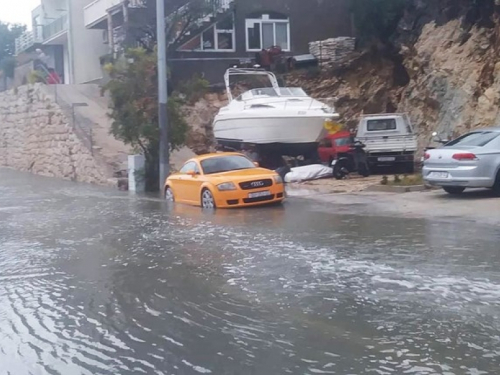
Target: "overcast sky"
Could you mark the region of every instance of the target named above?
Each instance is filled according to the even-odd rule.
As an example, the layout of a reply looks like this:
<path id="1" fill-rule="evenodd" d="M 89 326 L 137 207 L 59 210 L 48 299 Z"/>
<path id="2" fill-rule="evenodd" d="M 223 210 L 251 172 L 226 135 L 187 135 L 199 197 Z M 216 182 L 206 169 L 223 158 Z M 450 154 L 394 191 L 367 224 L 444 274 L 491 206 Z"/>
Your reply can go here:
<path id="1" fill-rule="evenodd" d="M 20 23 L 25 24 L 31 29 L 31 11 L 38 6 L 41 2 L 41 0 L 0 0 L 0 21 L 12 23 Z"/>

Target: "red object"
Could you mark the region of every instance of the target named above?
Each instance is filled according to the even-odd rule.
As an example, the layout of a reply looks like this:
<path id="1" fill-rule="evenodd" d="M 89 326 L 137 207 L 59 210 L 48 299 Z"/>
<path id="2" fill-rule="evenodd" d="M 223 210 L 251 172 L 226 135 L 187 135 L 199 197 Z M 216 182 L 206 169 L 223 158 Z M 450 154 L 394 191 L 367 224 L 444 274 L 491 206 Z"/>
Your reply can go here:
<path id="1" fill-rule="evenodd" d="M 424 158 L 426 160 L 430 159 L 430 154 L 429 153 L 425 153 Z"/>
<path id="2" fill-rule="evenodd" d="M 60 76 L 56 73 L 58 72 L 50 72 L 47 79 L 47 84 L 60 84 L 61 82 Z"/>
<path id="3" fill-rule="evenodd" d="M 349 131 L 342 131 L 334 134 L 329 135 L 322 140 L 319 145 L 318 149 L 318 153 L 321 161 L 325 163 L 330 163 L 335 159 L 339 153 L 347 153 L 351 151 L 351 135 Z"/>
<path id="4" fill-rule="evenodd" d="M 453 155 L 453 159 L 460 161 L 464 161 L 462 160 L 469 161 L 475 160 L 478 158 L 472 153 L 458 153 Z"/>

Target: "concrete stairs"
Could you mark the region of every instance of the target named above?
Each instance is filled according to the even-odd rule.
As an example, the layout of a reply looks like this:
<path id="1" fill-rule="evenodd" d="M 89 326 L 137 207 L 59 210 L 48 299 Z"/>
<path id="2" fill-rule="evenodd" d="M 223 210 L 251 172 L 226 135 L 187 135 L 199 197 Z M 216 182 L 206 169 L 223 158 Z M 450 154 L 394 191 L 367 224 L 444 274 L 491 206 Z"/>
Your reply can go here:
<path id="1" fill-rule="evenodd" d="M 80 84 L 78 85 L 50 85 L 44 86 L 44 91 L 49 95 L 53 97 L 55 102 L 60 106 L 73 127 L 75 132 L 81 140 L 92 153 L 99 164 L 106 168 L 110 180 L 114 178 L 122 171 L 127 171 L 127 156 L 132 153 L 131 148 L 115 138 L 110 134 L 112 122 L 108 115 L 109 111 L 109 97 L 101 95 L 101 90 L 98 84 Z"/>

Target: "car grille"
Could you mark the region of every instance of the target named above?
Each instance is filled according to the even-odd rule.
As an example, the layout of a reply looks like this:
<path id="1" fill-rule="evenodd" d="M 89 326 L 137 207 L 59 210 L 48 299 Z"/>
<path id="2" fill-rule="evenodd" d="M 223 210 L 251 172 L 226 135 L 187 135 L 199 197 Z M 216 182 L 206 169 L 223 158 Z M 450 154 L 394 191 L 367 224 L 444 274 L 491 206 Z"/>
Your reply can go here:
<path id="1" fill-rule="evenodd" d="M 243 190 L 247 190 L 263 188 L 272 186 L 273 182 L 272 179 L 263 179 L 265 180 L 260 180 L 244 182 L 240 183 L 239 185 Z"/>
<path id="2" fill-rule="evenodd" d="M 267 195 L 267 196 L 252 198 L 247 198 L 243 199 L 243 202 L 247 204 L 249 203 L 253 203 L 264 202 L 273 200 L 275 196 L 273 195 Z"/>

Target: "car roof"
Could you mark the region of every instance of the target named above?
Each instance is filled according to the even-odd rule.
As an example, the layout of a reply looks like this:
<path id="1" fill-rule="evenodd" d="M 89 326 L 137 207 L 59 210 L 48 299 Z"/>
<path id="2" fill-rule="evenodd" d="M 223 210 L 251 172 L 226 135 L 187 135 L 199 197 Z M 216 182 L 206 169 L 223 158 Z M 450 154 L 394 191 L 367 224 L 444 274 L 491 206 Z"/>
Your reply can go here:
<path id="1" fill-rule="evenodd" d="M 197 156 L 189 160 L 192 161 L 196 161 L 200 162 L 204 160 L 216 157 L 227 156 L 245 156 L 241 153 L 235 152 L 220 152 L 216 153 L 211 153 L 200 155 Z"/>
<path id="2" fill-rule="evenodd" d="M 470 131 L 470 133 L 481 131 L 499 132 L 500 132 L 500 127 L 489 127 L 485 128 L 477 128 Z"/>

